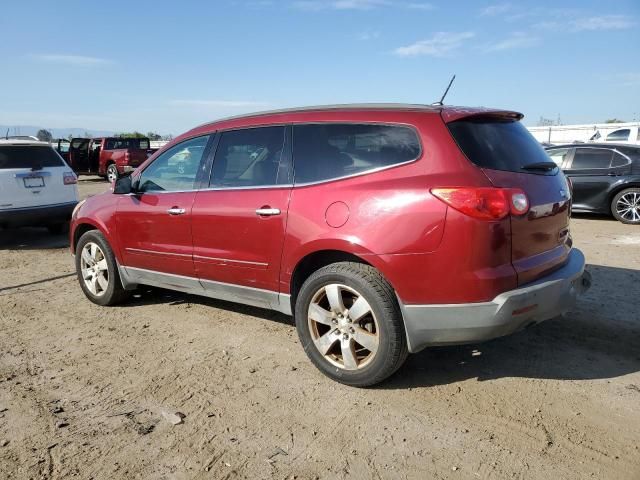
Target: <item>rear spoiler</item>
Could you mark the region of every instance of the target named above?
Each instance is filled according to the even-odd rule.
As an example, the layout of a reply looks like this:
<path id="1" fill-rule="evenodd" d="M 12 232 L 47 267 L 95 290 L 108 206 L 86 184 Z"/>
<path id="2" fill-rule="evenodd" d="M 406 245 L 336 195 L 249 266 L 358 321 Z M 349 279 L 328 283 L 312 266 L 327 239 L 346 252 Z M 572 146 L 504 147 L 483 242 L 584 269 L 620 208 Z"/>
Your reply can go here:
<path id="1" fill-rule="evenodd" d="M 522 113 L 513 111 L 501 110 L 480 107 L 478 108 L 450 107 L 446 107 L 441 110 L 441 116 L 445 124 L 466 118 L 481 117 L 491 117 L 516 120 L 521 120 L 524 116 Z"/>

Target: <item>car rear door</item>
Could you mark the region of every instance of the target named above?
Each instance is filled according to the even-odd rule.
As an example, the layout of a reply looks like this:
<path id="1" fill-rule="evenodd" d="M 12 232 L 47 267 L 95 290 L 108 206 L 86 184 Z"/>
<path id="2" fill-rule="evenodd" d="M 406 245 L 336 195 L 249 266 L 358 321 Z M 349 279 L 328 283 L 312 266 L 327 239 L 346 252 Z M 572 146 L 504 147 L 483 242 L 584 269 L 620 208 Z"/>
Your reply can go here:
<path id="1" fill-rule="evenodd" d="M 90 172 L 89 155 L 89 147 L 90 139 L 84 138 L 73 138 L 69 147 L 69 164 L 75 172 Z"/>
<path id="2" fill-rule="evenodd" d="M 571 247 L 569 232 L 570 204 L 569 186 L 563 173 L 550 159 L 545 151 L 513 114 L 496 114 L 471 115 L 448 123 L 449 130 L 461 149 L 470 160 L 480 168 L 495 187 L 521 189 L 528 197 L 530 208 L 528 214 L 521 216 L 511 216 L 511 234 L 512 264 L 518 275 L 518 284 L 522 285 L 531 282 L 565 263 Z"/>
<path id="3" fill-rule="evenodd" d="M 136 193 L 122 196 L 118 204 L 116 216 L 117 231 L 123 264 L 135 277 L 152 284 L 177 282 L 176 286 L 180 287 L 180 277 L 190 277 L 196 284 L 193 262 L 192 224 L 192 208 L 196 193 L 202 182 L 204 173 L 199 167 L 206 163 L 206 148 L 201 150 L 202 154 L 195 169 L 185 172 L 178 172 L 172 165 L 172 158 L 189 145 L 207 146 L 211 137 L 206 135 L 187 140 L 176 145 L 159 156 L 138 175 L 133 181 Z"/>
<path id="4" fill-rule="evenodd" d="M 75 177 L 60 155 L 50 145 L 40 144 L 0 144 L 0 209 L 18 209 L 63 204 L 77 201 L 77 189 L 75 183 Z"/>
<path id="5" fill-rule="evenodd" d="M 291 155 L 285 137 L 286 126 L 274 126 L 228 131 L 219 134 L 213 164 L 209 188 L 198 192 L 193 207 L 193 243 L 195 268 L 203 286 L 212 296 L 267 307 L 274 301 L 279 290 L 278 281 L 291 187 Z"/>
<path id="6" fill-rule="evenodd" d="M 611 164 L 613 157 L 613 152 L 610 148 L 586 147 L 577 147 L 571 161 L 565 171 L 567 176 L 571 179 L 573 186 L 573 207 L 577 210 L 585 210 L 596 211 L 609 208 L 607 204 L 603 206 L 603 194 L 605 198 L 610 184 L 616 181 L 616 168 L 611 169 Z"/>

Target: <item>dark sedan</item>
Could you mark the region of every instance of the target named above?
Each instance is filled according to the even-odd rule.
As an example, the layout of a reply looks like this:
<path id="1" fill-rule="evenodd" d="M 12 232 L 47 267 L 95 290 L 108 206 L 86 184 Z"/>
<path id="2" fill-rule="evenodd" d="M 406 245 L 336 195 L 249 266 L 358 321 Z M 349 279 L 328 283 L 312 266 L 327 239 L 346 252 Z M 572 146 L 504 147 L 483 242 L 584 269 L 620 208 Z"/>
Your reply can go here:
<path id="1" fill-rule="evenodd" d="M 619 221 L 629 224 L 640 224 L 640 146 L 625 144 L 597 143 L 556 145 L 546 149 L 552 160 L 562 168 L 573 184 L 573 199 L 572 210 L 576 212 L 586 212 L 611 214 Z"/>

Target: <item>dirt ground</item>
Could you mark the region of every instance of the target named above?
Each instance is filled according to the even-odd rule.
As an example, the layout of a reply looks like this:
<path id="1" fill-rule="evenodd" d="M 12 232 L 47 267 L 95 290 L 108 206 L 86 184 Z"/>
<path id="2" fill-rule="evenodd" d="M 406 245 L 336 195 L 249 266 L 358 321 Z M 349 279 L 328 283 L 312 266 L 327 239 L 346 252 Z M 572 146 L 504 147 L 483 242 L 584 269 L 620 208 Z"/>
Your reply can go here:
<path id="1" fill-rule="evenodd" d="M 164 479 L 211 478 L 320 478 L 429 479 L 433 478 L 640 479 L 640 227 L 626 226 L 604 217 L 574 217 L 572 230 L 576 246 L 585 251 L 594 286 L 566 318 L 548 322 L 515 335 L 479 345 L 430 349 L 413 356 L 393 378 L 375 389 L 355 389 L 339 385 L 322 376 L 305 358 L 290 318 L 272 312 L 155 289 L 145 291 L 121 307 L 101 308 L 87 301 L 78 286 L 66 239 L 36 228 L 0 233 L 0 478 Z M 106 189 L 106 182 L 84 178 L 79 185 L 83 196 Z M 184 415 L 183 424 L 173 425 L 168 419 L 178 411 Z"/>

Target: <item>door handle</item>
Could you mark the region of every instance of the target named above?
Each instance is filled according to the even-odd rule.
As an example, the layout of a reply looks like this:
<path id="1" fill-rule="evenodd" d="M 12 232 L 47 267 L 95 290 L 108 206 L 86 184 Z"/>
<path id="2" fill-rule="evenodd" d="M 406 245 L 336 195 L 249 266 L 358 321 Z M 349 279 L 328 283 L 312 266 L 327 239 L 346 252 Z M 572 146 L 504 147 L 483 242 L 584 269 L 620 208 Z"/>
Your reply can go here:
<path id="1" fill-rule="evenodd" d="M 256 214 L 259 216 L 271 216 L 280 215 L 281 212 L 280 209 L 274 208 L 264 207 L 256 210 Z"/>
<path id="2" fill-rule="evenodd" d="M 186 213 L 186 210 L 182 208 L 174 207 L 167 209 L 167 213 L 170 215 L 176 216 L 177 215 L 182 215 Z"/>

